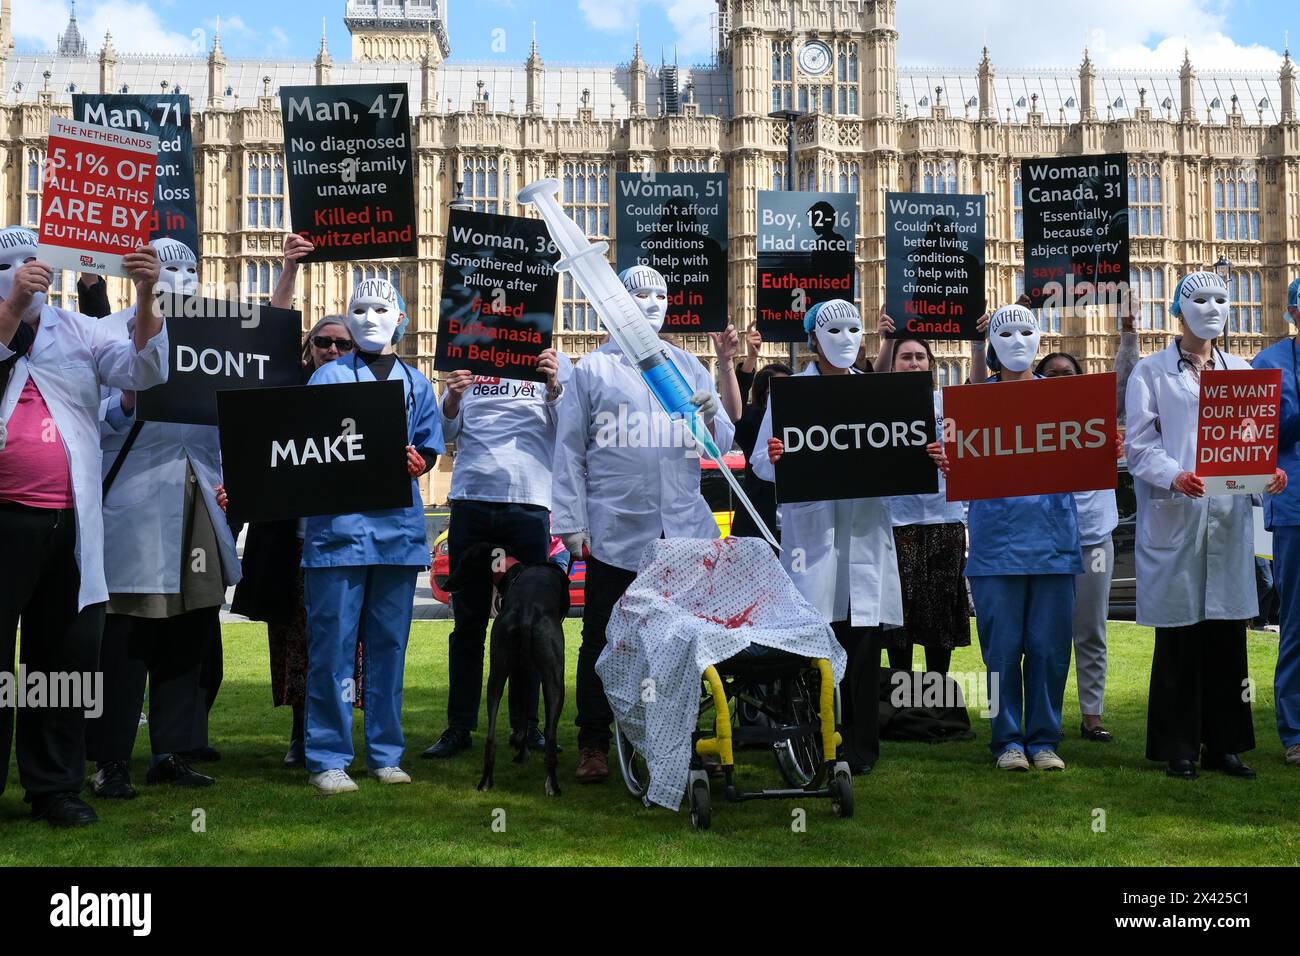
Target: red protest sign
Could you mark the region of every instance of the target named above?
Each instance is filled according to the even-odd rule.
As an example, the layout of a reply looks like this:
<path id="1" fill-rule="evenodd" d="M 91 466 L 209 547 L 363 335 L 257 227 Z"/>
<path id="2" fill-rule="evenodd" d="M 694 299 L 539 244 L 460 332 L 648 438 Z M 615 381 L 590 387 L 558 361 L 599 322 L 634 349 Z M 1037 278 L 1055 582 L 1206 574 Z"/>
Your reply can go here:
<path id="1" fill-rule="evenodd" d="M 1277 466 L 1281 371 L 1277 369 L 1259 370 L 1210 370 L 1202 372 L 1197 427 L 1196 475 L 1204 480 L 1207 494 L 1260 494 L 1272 478 Z"/>
<path id="2" fill-rule="evenodd" d="M 952 469 L 947 477 L 947 500 L 971 500 L 1115 488 L 1117 478 L 1114 439 L 1116 432 L 1116 378 L 1112 373 L 1024 381 L 948 387 L 943 390 L 944 447 Z"/>
<path id="3" fill-rule="evenodd" d="M 159 140 L 155 136 L 57 118 L 51 121 L 43 189 L 39 257 L 53 267 L 125 276 L 121 258 L 149 241 Z"/>

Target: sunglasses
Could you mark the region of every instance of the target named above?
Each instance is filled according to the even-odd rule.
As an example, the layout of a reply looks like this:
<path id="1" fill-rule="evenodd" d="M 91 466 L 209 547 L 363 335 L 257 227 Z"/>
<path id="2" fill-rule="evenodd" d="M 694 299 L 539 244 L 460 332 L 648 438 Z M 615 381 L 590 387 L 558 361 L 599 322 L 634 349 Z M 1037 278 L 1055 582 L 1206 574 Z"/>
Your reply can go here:
<path id="1" fill-rule="evenodd" d="M 345 339 L 333 338 L 325 336 L 314 336 L 311 343 L 316 347 L 322 350 L 327 350 L 332 346 L 336 347 L 338 351 L 343 352 L 350 351 L 353 347 L 353 342 L 349 339 Z"/>

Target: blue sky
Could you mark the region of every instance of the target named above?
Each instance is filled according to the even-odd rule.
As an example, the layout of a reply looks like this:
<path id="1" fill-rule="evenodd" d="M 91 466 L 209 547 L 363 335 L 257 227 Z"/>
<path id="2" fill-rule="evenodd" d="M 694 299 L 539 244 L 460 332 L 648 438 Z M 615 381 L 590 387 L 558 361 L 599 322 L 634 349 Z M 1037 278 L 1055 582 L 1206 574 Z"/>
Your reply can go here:
<path id="1" fill-rule="evenodd" d="M 980 44 L 987 41 L 995 64 L 1009 68 L 1075 65 L 1086 42 L 1099 67 L 1174 69 L 1187 46 L 1202 69 L 1276 69 L 1286 28 L 1293 27 L 1300 43 L 1300 4 L 1287 0 L 989 0 L 976 7 L 968 0 L 902 0 L 899 5 L 900 65 L 971 67 L 978 61 Z M 661 48 L 670 59 L 676 45 L 684 62 L 703 62 L 711 56 L 711 0 L 450 0 L 449 23 L 454 59 L 519 62 L 527 56 L 534 21 L 544 61 L 617 63 L 629 59 L 638 26 L 646 59 L 657 62 Z M 345 1 L 219 0 L 199 6 L 177 0 L 80 0 L 77 17 L 93 49 L 100 46 L 105 28 L 111 27 L 118 52 L 183 53 L 208 49 L 218 13 L 222 20 L 223 48 L 230 57 L 313 57 L 319 45 L 322 17 L 334 59 L 348 58 L 350 42 L 343 20 Z M 67 0 L 13 0 L 15 34 L 20 51 L 50 49 L 67 20 Z M 971 23 L 971 7 L 981 10 L 978 21 Z"/>

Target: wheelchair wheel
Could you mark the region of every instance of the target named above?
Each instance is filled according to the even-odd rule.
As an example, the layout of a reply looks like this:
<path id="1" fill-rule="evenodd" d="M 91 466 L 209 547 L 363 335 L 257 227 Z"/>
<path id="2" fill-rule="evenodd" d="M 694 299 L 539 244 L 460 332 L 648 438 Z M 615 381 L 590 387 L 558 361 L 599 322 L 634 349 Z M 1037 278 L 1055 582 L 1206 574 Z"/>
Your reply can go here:
<path id="1" fill-rule="evenodd" d="M 635 798 L 643 799 L 648 788 L 649 778 L 648 768 L 644 759 L 615 721 L 614 734 L 616 753 L 621 774 L 626 787 Z"/>
<path id="2" fill-rule="evenodd" d="M 835 816 L 842 819 L 847 819 L 852 817 L 854 809 L 854 800 L 851 775 L 841 771 L 836 773 L 829 783 L 829 787 L 832 811 Z"/>
<path id="3" fill-rule="evenodd" d="M 707 781 L 695 780 L 691 783 L 689 792 L 691 823 L 696 830 L 709 830 L 711 822 L 711 793 Z"/>
<path id="4" fill-rule="evenodd" d="M 774 750 L 779 769 L 787 785 L 793 787 L 805 787 L 814 779 L 824 759 L 820 732 L 812 731 L 776 744 Z M 788 719 L 791 725 L 818 726 L 819 675 L 812 671 L 803 671 L 782 682 L 782 689 L 787 696 Z M 838 723 L 839 705 L 838 687 L 836 688 L 835 703 L 835 715 Z"/>

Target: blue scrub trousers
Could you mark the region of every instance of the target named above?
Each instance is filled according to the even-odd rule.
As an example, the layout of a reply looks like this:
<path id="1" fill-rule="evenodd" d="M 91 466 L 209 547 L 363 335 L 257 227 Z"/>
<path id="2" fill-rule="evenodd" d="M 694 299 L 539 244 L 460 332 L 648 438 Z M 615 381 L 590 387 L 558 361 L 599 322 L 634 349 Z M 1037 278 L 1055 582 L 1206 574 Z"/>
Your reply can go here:
<path id="1" fill-rule="evenodd" d="M 347 768 L 355 757 L 352 736 L 354 663 L 359 632 L 365 636 L 365 699 L 364 722 L 368 769 L 400 766 L 405 744 L 401 721 L 404 663 L 412 616 L 418 568 L 413 566 L 376 565 L 304 569 L 304 601 L 308 625 L 308 663 L 306 708 L 304 720 L 306 764 L 311 773 Z"/>
<path id="2" fill-rule="evenodd" d="M 1040 751 L 1056 748 L 1062 738 L 1062 704 L 1071 660 L 1073 615 L 1075 599 L 1075 576 L 1070 574 L 1043 574 L 1035 575 L 975 576 L 968 578 L 974 598 L 978 632 L 989 682 L 989 703 L 992 714 L 990 750 L 996 756 L 1011 748 L 1027 752 L 1031 758 Z M 998 684 L 994 698 L 994 674 Z"/>
<path id="3" fill-rule="evenodd" d="M 1274 585 L 1280 599 L 1280 627 L 1278 655 L 1275 674 L 1275 706 L 1278 731 L 1284 747 L 1300 744 L 1300 526 L 1276 526 L 1273 531 L 1273 561 Z"/>

